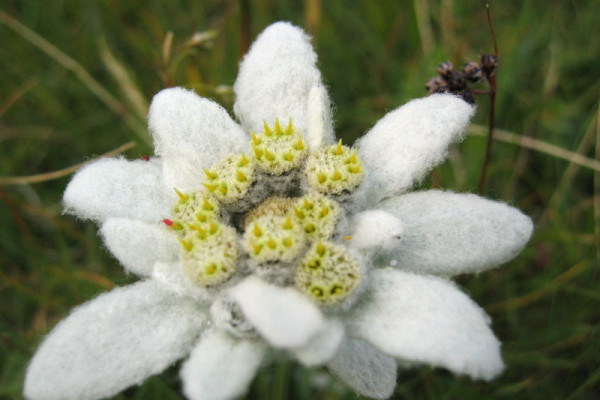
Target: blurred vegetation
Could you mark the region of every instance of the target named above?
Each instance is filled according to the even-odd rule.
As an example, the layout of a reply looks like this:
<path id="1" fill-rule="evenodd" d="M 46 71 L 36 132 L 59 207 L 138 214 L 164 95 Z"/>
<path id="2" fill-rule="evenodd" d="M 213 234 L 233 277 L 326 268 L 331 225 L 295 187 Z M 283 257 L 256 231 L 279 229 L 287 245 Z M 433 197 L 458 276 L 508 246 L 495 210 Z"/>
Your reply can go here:
<path id="1" fill-rule="evenodd" d="M 194 2 L 149 0 L 63 1 L 4 0 L 0 6 L 0 177 L 44 174 L 75 165 L 134 140 L 138 144 L 125 154 L 132 159 L 153 152 L 145 128 L 146 108 L 154 93 L 167 86 L 183 85 L 222 103 L 230 110 L 234 100 L 231 90 L 240 58 L 256 35 L 273 20 L 288 20 L 312 32 L 320 66 L 335 104 L 337 133 L 352 142 L 387 112 L 410 99 L 425 95 L 424 84 L 444 59 L 458 65 L 493 51 L 483 3 L 446 0 L 376 1 L 207 0 Z M 495 140 L 484 195 L 511 203 L 533 217 L 537 228 L 527 249 L 514 261 L 485 275 L 460 277 L 459 284 L 493 317 L 493 329 L 502 342 L 507 369 L 501 377 L 488 385 L 426 367 L 399 371 L 396 399 L 478 399 L 482 398 L 589 399 L 600 396 L 600 306 L 599 275 L 600 167 L 600 125 L 598 118 L 600 87 L 600 3 L 594 0 L 510 0 L 491 4 L 500 53 L 496 128 L 516 136 L 517 145 Z M 70 176 L 53 179 L 43 175 L 36 184 L 0 184 L 0 399 L 19 398 L 26 364 L 45 334 L 75 306 L 115 286 L 132 282 L 102 245 L 95 225 L 61 215 L 61 196 Z M 357 397 L 320 371 L 312 372 L 292 363 L 282 363 L 264 370 L 253 383 L 248 399 L 352 399 Z M 437 186 L 458 191 L 475 191 L 485 150 L 484 128 L 488 113 L 488 98 L 478 98 L 479 109 L 471 136 L 452 150 L 450 160 L 435 171 L 422 187 Z M 119 395 L 118 399 L 180 399 L 176 365 L 165 373 Z M 27 34 L 15 20 L 40 36 Z"/>

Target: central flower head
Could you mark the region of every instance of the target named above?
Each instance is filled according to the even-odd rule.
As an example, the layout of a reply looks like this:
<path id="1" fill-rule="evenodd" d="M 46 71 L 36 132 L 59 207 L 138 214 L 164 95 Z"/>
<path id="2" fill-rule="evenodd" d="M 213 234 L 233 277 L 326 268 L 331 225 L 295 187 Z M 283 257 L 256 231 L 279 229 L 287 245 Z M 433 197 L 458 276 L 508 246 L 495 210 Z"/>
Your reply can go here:
<path id="1" fill-rule="evenodd" d="M 341 244 L 344 239 L 336 235 L 336 224 L 343 215 L 343 209 L 338 203 L 361 182 L 364 175 L 358 155 L 340 143 L 310 151 L 291 121 L 283 129 L 278 119 L 271 128 L 265 121 L 263 133 L 251 133 L 250 154 L 235 154 L 227 156 L 205 171 L 206 180 L 201 189 L 183 194 L 175 188 L 179 198 L 172 208 L 172 219 L 164 220 L 180 241 L 184 272 L 191 282 L 203 288 L 210 288 L 224 285 L 237 274 L 243 275 L 254 274 L 283 286 L 294 286 L 324 306 L 337 305 L 352 297 L 361 283 L 363 272 L 359 256 Z"/>

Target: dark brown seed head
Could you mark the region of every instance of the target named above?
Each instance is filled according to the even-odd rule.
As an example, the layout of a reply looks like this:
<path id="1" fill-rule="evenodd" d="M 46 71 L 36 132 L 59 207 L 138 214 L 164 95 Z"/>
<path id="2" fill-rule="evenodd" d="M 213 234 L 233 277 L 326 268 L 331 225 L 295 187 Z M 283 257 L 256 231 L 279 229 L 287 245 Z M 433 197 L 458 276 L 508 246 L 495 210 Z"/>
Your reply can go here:
<path id="1" fill-rule="evenodd" d="M 477 83 L 483 80 L 483 72 L 479 65 L 473 61 L 468 61 L 463 67 L 463 72 L 467 80 L 471 82 Z"/>
<path id="2" fill-rule="evenodd" d="M 456 93 L 454 93 L 463 99 L 465 101 L 470 104 L 474 104 L 475 103 L 475 99 L 473 93 L 468 89 L 466 89 Z"/>
<path id="3" fill-rule="evenodd" d="M 445 61 L 440 64 L 438 68 L 438 73 L 442 78 L 446 79 L 451 76 L 451 75 L 453 71 L 453 66 L 451 62 L 449 61 Z"/>
<path id="4" fill-rule="evenodd" d="M 495 71 L 497 66 L 497 59 L 494 55 L 488 54 L 483 54 L 481 57 L 481 67 L 483 71 L 487 76 L 491 76 Z"/>
<path id="5" fill-rule="evenodd" d="M 426 90 L 430 93 L 436 93 L 441 91 L 445 91 L 447 89 L 447 85 L 445 81 L 441 79 L 436 77 L 437 78 L 432 78 L 427 82 L 425 86 Z"/>
<path id="6" fill-rule="evenodd" d="M 460 72 L 455 71 L 451 75 L 447 81 L 448 82 L 448 86 L 451 92 L 456 92 L 462 90 L 466 88 L 466 80 L 463 74 Z"/>

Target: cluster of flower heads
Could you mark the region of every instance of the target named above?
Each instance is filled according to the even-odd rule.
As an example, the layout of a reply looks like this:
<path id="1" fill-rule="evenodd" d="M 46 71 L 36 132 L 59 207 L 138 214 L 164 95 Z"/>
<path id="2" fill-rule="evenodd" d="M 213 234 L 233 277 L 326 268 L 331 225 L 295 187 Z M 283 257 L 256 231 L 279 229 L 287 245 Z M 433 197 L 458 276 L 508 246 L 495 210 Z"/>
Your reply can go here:
<path id="1" fill-rule="evenodd" d="M 490 54 L 485 54 L 481 56 L 481 62 L 470 61 L 464 64 L 461 70 L 456 70 L 450 61 L 442 62 L 439 66 L 437 71 L 439 76 L 430 79 L 426 84 L 425 88 L 430 93 L 451 93 L 457 95 L 470 104 L 475 104 L 475 99 L 473 93 L 473 89 L 468 86 L 468 83 L 479 83 L 485 80 L 489 80 L 495 74 L 497 65 L 497 57 Z"/>
<path id="2" fill-rule="evenodd" d="M 453 94 L 434 94 L 390 111 L 350 149 L 335 140 L 329 98 L 323 85 L 309 37 L 302 30 L 287 23 L 275 23 L 260 35 L 241 65 L 234 88 L 236 123 L 222 106 L 182 88 L 166 88 L 153 98 L 148 118 L 157 156 L 131 161 L 120 158 L 103 159 L 87 165 L 73 177 L 64 194 L 66 211 L 98 223 L 105 245 L 127 271 L 141 277 L 139 282 L 110 291 L 78 307 L 44 339 L 28 368 L 23 397 L 33 400 L 91 400 L 113 396 L 182 360 L 181 375 L 185 396 L 192 400 L 230 400 L 244 394 L 261 365 L 286 354 L 308 367 L 323 366 L 359 394 L 378 399 L 390 398 L 395 388 L 397 368 L 424 363 L 478 379 L 491 380 L 503 371 L 500 344 L 489 327 L 490 317 L 448 278 L 458 274 L 482 272 L 513 259 L 522 249 L 532 233 L 531 219 L 510 206 L 473 195 L 434 190 L 407 192 L 446 157 L 449 144 L 460 141 L 475 109 Z"/>
<path id="3" fill-rule="evenodd" d="M 353 191 L 365 176 L 356 151 L 342 145 L 342 141 L 310 151 L 301 134 L 294 127 L 291 119 L 284 129 L 277 118 L 272 128 L 264 121 L 263 132 L 256 134 L 251 131 L 250 154 L 228 155 L 209 169 L 204 169 L 206 179 L 201 189 L 185 193 L 175 189 L 178 196 L 170 219 L 163 220 L 178 237 L 182 250 L 183 267 L 186 275 L 194 284 L 204 288 L 212 288 L 225 283 L 237 272 L 246 273 L 238 264 L 249 267 L 255 274 L 284 285 L 292 285 L 324 306 L 336 305 L 349 298 L 359 286 L 363 273 L 359 256 L 341 245 L 331 242 L 341 211 L 336 199 Z"/>

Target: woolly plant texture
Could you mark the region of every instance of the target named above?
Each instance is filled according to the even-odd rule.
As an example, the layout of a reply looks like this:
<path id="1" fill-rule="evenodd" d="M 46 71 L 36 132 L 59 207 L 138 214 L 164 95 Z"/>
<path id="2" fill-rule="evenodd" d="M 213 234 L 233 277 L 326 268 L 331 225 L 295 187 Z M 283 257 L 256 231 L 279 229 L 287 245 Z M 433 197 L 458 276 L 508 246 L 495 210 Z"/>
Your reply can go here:
<path id="1" fill-rule="evenodd" d="M 234 109 L 239 125 L 219 105 L 182 88 L 164 89 L 153 98 L 149 113 L 149 128 L 154 138 L 156 159 L 131 161 L 120 158 L 99 160 L 78 172 L 68 186 L 63 199 L 67 212 L 98 222 L 106 246 L 128 271 L 141 277 L 138 283 L 111 291 L 77 308 L 46 337 L 28 367 L 24 391 L 26 399 L 95 399 L 112 396 L 187 357 L 180 372 L 185 394 L 189 399 L 229 400 L 244 393 L 259 367 L 283 352 L 307 366 L 324 366 L 356 392 L 375 399 L 386 399 L 395 391 L 397 367 L 424 363 L 478 379 L 491 380 L 503 371 L 499 342 L 489 327 L 490 318 L 449 279 L 454 275 L 480 272 L 509 261 L 521 251 L 532 233 L 532 220 L 511 206 L 472 195 L 435 190 L 405 193 L 446 157 L 448 145 L 460 140 L 475 109 L 453 95 L 439 94 L 412 101 L 386 115 L 352 149 L 334 140 L 330 103 L 307 34 L 286 22 L 269 26 L 258 38 L 243 61 L 234 87 L 237 97 Z"/>

